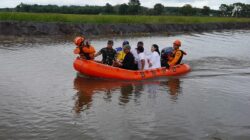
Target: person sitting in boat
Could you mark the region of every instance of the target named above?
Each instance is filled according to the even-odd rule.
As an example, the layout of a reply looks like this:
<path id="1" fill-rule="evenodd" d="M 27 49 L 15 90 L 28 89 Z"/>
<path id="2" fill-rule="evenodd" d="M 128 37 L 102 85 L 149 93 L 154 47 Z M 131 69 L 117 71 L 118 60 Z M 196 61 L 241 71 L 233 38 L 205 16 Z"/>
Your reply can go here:
<path id="1" fill-rule="evenodd" d="M 117 53 L 117 56 L 116 61 L 121 62 L 124 60 L 126 53 L 124 51 L 124 47 L 125 45 L 129 45 L 129 42 L 128 41 L 124 41 L 122 45 L 122 50 Z"/>
<path id="2" fill-rule="evenodd" d="M 152 52 L 149 58 L 149 68 L 151 69 L 160 68 L 161 67 L 160 58 L 160 54 L 158 45 L 154 44 L 153 44 L 151 48 L 151 52 Z"/>
<path id="3" fill-rule="evenodd" d="M 125 55 L 124 59 L 120 64 L 118 61 L 118 66 L 121 68 L 131 70 L 135 70 L 137 69 L 137 65 L 135 63 L 135 59 L 132 53 L 130 52 L 131 48 L 129 44 L 127 44 L 123 46 L 123 50 L 126 55 Z"/>
<path id="4" fill-rule="evenodd" d="M 168 64 L 170 67 L 173 66 L 180 64 L 182 60 L 184 54 L 185 56 L 186 54 L 187 53 L 179 49 L 181 46 L 181 41 L 179 40 L 175 40 L 173 44 L 173 50 L 174 48 L 173 53 L 172 59 L 168 60 Z"/>
<path id="5" fill-rule="evenodd" d="M 140 70 L 144 70 L 149 69 L 149 62 L 148 64 L 149 61 L 144 52 L 144 48 L 142 44 L 144 43 L 142 42 L 138 42 L 139 45 L 138 45 L 136 49 L 137 49 L 138 57 L 138 69 Z"/>
<path id="6" fill-rule="evenodd" d="M 168 61 L 172 60 L 173 58 L 173 51 L 174 51 L 173 47 L 165 47 L 167 48 L 163 48 L 161 51 L 161 56 L 160 60 L 161 64 L 161 67 L 164 67 L 169 68 Z"/>
<path id="7" fill-rule="evenodd" d="M 103 48 L 96 54 L 95 53 L 95 57 L 96 57 L 102 54 L 102 63 L 105 64 L 109 65 L 113 65 L 114 59 L 115 61 L 116 54 L 116 52 L 113 48 L 113 40 L 108 40 L 107 45 L 107 47 Z"/>
<path id="8" fill-rule="evenodd" d="M 79 54 L 81 59 L 93 60 L 94 58 L 95 51 L 94 47 L 90 45 L 90 41 L 89 40 L 79 36 L 80 37 L 76 37 L 74 41 L 75 45 L 77 46 L 74 51 L 75 54 Z"/>
<path id="9" fill-rule="evenodd" d="M 137 49 L 136 47 L 135 49 L 134 49 L 131 51 L 135 58 L 135 62 L 138 66 L 139 57 L 138 54 Z M 143 42 L 141 41 L 140 40 L 137 44 L 137 47 L 140 46 L 144 46 Z"/>

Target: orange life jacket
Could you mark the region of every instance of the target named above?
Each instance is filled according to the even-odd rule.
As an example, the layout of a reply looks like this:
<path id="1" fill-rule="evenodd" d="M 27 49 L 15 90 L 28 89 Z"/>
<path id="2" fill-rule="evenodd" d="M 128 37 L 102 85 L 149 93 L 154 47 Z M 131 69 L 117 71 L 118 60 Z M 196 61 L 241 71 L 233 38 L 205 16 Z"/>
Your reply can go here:
<path id="1" fill-rule="evenodd" d="M 90 45 L 91 46 L 85 46 L 77 47 L 74 51 L 75 54 L 78 54 L 84 57 L 89 60 L 93 60 L 94 58 L 95 51 L 94 47 Z"/>
<path id="2" fill-rule="evenodd" d="M 179 50 L 175 50 L 173 53 L 173 59 L 168 61 L 169 66 L 173 66 L 181 63 L 183 56 L 184 55 L 186 55 L 186 52 L 183 51 L 178 49 Z"/>

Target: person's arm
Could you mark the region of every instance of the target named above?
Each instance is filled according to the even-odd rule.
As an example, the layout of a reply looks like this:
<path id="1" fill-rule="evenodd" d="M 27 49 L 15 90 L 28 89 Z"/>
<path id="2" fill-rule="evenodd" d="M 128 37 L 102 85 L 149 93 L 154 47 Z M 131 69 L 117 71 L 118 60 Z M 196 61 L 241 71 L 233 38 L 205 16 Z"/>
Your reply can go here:
<path id="1" fill-rule="evenodd" d="M 94 60 L 95 56 L 95 52 L 96 52 L 94 47 L 92 46 L 90 46 L 90 52 L 89 56 L 91 60 Z"/>
<path id="2" fill-rule="evenodd" d="M 142 69 L 140 70 L 144 70 L 145 63 L 145 59 L 141 59 L 143 60 L 140 60 L 142 65 Z"/>
<path id="3" fill-rule="evenodd" d="M 153 62 L 152 58 L 153 59 L 152 55 L 151 57 L 147 59 L 149 66 L 150 67 L 152 67 L 154 62 Z"/>
<path id="4" fill-rule="evenodd" d="M 156 61 L 156 57 L 158 56 L 155 56 L 159 54 L 153 53 L 150 58 L 149 60 L 148 58 L 149 67 L 152 67 L 154 63 L 155 65 L 157 62 Z"/>
<path id="5" fill-rule="evenodd" d="M 183 55 L 187 55 L 187 53 L 183 51 Z"/>
<path id="6" fill-rule="evenodd" d="M 150 67 L 152 67 L 153 66 L 150 60 L 148 60 L 149 66 Z"/>
<path id="7" fill-rule="evenodd" d="M 102 54 L 102 48 L 99 52 L 94 55 L 94 57 L 96 57 Z"/>
<path id="8" fill-rule="evenodd" d="M 77 46 L 74 50 L 74 54 L 79 54 L 80 52 L 79 46 L 78 48 Z"/>
<path id="9" fill-rule="evenodd" d="M 114 49 L 114 57 L 113 61 L 116 61 L 117 59 L 118 54 Z"/>
<path id="10" fill-rule="evenodd" d="M 172 59 L 168 64 L 171 66 L 177 65 L 176 64 L 180 58 L 181 56 L 181 51 L 177 51 L 174 58 L 173 57 L 173 61 Z"/>
<path id="11" fill-rule="evenodd" d="M 94 57 L 96 57 L 102 54 L 99 52 L 95 54 Z"/>
<path id="12" fill-rule="evenodd" d="M 137 60 L 141 62 L 141 66 L 140 70 L 144 70 L 145 62 L 146 59 L 143 53 L 139 53 L 141 54 L 138 54 L 138 59 L 140 60 Z"/>
<path id="13" fill-rule="evenodd" d="M 96 51 L 94 47 L 92 46 L 91 45 L 94 55 Z"/>

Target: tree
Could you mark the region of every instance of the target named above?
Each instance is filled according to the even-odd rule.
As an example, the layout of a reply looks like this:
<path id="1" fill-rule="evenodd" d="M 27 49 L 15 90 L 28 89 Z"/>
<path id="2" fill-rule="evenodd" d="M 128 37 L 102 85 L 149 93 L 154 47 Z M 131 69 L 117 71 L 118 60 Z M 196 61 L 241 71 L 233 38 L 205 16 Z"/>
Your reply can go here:
<path id="1" fill-rule="evenodd" d="M 245 11 L 245 15 L 248 17 L 250 17 L 250 4 L 248 4 L 245 6 L 245 10 L 243 11 Z"/>
<path id="2" fill-rule="evenodd" d="M 118 13 L 122 15 L 128 14 L 128 10 L 129 6 L 128 5 L 124 3 L 125 4 L 122 4 L 119 6 Z"/>
<path id="3" fill-rule="evenodd" d="M 18 12 L 30 12 L 31 6 L 32 5 L 29 5 L 22 3 L 18 5 L 17 4 L 16 8 Z"/>
<path id="4" fill-rule="evenodd" d="M 195 11 L 190 4 L 188 4 L 184 5 L 181 9 L 180 8 L 182 15 L 189 16 L 196 14 L 195 13 Z"/>
<path id="5" fill-rule="evenodd" d="M 129 8 L 128 6 L 128 13 L 134 15 L 138 14 L 140 10 L 140 1 L 138 0 L 130 0 L 130 2 L 128 4 Z"/>
<path id="6" fill-rule="evenodd" d="M 162 4 L 158 3 L 154 5 L 154 13 L 157 15 L 161 15 L 164 10 L 164 6 Z"/>
<path id="7" fill-rule="evenodd" d="M 249 4 L 239 3 L 238 4 L 241 8 L 239 14 L 239 16 L 248 17 L 250 16 L 250 8 L 249 10 L 250 6 Z"/>
<path id="8" fill-rule="evenodd" d="M 78 6 L 74 5 L 66 6 L 49 5 L 27 4 L 21 3 L 14 8 L 12 9 L 4 8 L 0 9 L 0 11 L 11 11 L 24 12 L 47 13 L 54 13 L 77 14 L 101 14 L 99 13 L 116 14 L 125 15 L 129 14 L 134 15 L 138 14 L 153 15 L 158 15 L 162 14 L 167 15 L 188 15 L 186 16 L 195 15 L 208 15 L 210 14 L 216 16 L 221 16 L 219 15 L 227 16 L 231 16 L 250 17 L 250 4 L 246 4 L 238 2 L 239 3 L 234 3 L 229 5 L 223 4 L 221 4 L 219 10 L 213 10 L 206 6 L 205 5 L 202 9 L 200 8 L 195 8 L 193 7 L 189 4 L 187 4 L 182 7 L 165 7 L 161 4 L 159 3 L 155 4 L 153 8 L 149 8 L 141 6 L 141 4 L 139 0 L 129 0 L 129 2 L 125 4 L 117 5 L 113 6 L 107 2 L 105 6 L 90 6 L 92 5 Z"/>
<path id="9" fill-rule="evenodd" d="M 113 6 L 108 3 L 107 2 L 104 8 L 104 12 L 106 13 L 110 13 L 108 14 L 113 13 L 114 13 L 114 9 Z"/>
<path id="10" fill-rule="evenodd" d="M 131 5 L 139 5 L 140 6 L 141 5 L 139 0 L 130 0 L 128 4 Z"/>
<path id="11" fill-rule="evenodd" d="M 204 15 L 208 16 L 210 13 L 210 7 L 206 6 L 205 5 L 201 11 L 202 15 Z"/>
<path id="12" fill-rule="evenodd" d="M 219 9 L 221 12 L 223 16 L 227 16 L 228 10 L 229 10 L 229 6 L 225 4 L 221 4 L 219 8 Z"/>

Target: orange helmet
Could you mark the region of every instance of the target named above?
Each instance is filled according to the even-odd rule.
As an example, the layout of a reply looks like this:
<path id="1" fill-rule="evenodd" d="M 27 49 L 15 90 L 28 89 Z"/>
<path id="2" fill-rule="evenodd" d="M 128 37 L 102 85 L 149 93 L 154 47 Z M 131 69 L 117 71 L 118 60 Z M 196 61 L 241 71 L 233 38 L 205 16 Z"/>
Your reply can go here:
<path id="1" fill-rule="evenodd" d="M 175 40 L 173 44 L 179 46 L 181 46 L 181 41 L 179 40 Z"/>
<path id="2" fill-rule="evenodd" d="M 85 39 L 86 38 L 82 37 L 79 36 L 75 38 L 74 41 L 75 45 L 80 46 Z"/>

